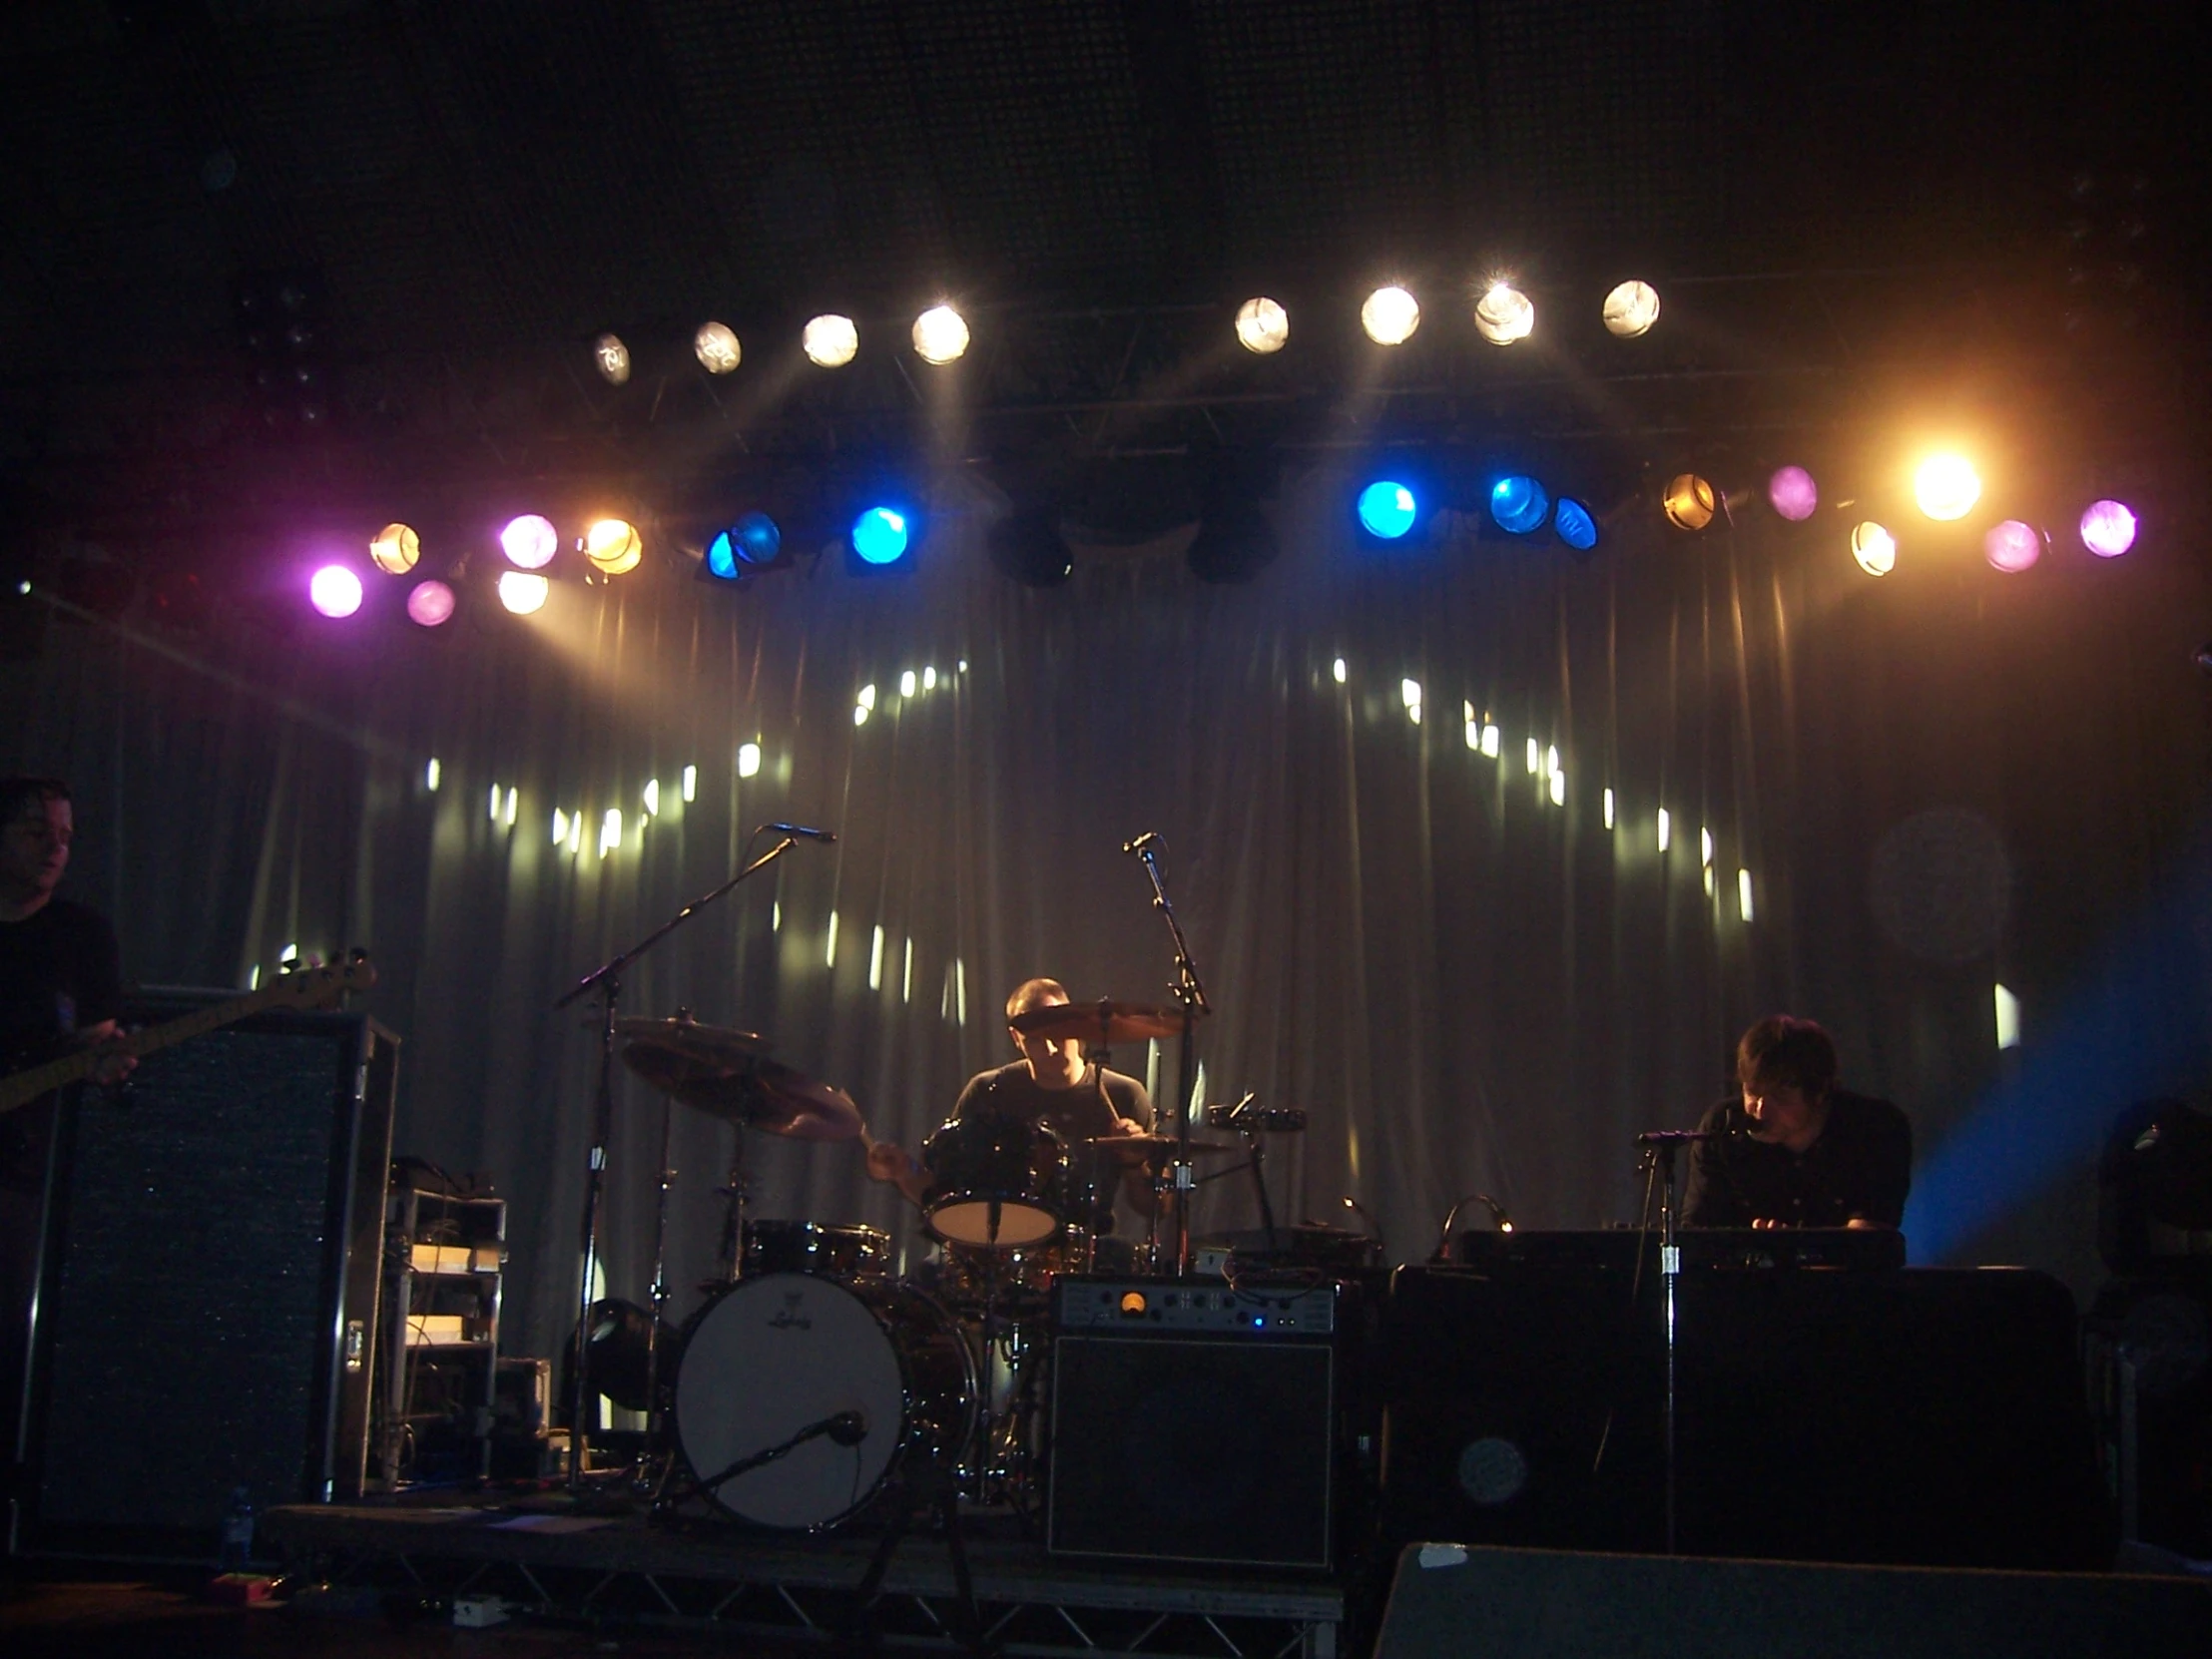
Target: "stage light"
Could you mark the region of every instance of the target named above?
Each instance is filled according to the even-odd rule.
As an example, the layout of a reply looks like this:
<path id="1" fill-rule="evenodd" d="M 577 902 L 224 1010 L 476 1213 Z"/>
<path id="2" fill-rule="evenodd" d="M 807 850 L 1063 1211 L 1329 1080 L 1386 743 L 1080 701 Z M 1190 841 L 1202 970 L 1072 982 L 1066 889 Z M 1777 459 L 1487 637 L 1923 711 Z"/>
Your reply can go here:
<path id="1" fill-rule="evenodd" d="M 911 336 L 914 350 L 924 361 L 937 365 L 950 363 L 964 354 L 970 342 L 970 331 L 962 315 L 949 304 L 939 304 L 921 312 L 913 324 Z"/>
<path id="2" fill-rule="evenodd" d="M 1413 529 L 1418 515 L 1418 505 L 1413 492 L 1407 485 L 1393 480 L 1382 480 L 1368 485 L 1358 497 L 1358 517 L 1366 532 L 1380 540 L 1392 541 L 1402 538 Z"/>
<path id="3" fill-rule="evenodd" d="M 735 581 L 750 568 L 764 567 L 775 562 L 781 553 L 781 532 L 773 517 L 757 511 L 744 514 L 710 540 L 704 554 L 704 574 L 720 581 Z"/>
<path id="4" fill-rule="evenodd" d="M 417 583 L 409 592 L 406 603 L 406 611 L 411 621 L 425 628 L 437 628 L 449 621 L 456 608 L 456 597 L 452 588 L 445 582 L 433 579 Z"/>
<path id="5" fill-rule="evenodd" d="M 341 565 L 329 565 L 316 570 L 310 579 L 309 596 L 314 609 L 325 617 L 338 619 L 350 616 L 359 610 L 363 602 L 364 592 L 359 576 L 349 568 Z"/>
<path id="6" fill-rule="evenodd" d="M 825 313 L 814 317 L 804 326 L 802 343 L 805 354 L 816 364 L 827 367 L 837 367 L 850 363 L 856 354 L 858 341 L 856 326 L 851 318 L 837 313 Z"/>
<path id="7" fill-rule="evenodd" d="M 1529 336 L 1533 328 L 1534 306 L 1526 294 L 1500 280 L 1489 287 L 1475 305 L 1474 314 L 1477 330 L 1486 341 L 1495 345 L 1508 345 Z"/>
<path id="8" fill-rule="evenodd" d="M 552 560 L 558 550 L 558 534 L 552 523 L 541 515 L 529 514 L 512 519 L 500 533 L 500 542 L 507 559 L 522 570 L 532 571 L 540 569 Z"/>
<path id="9" fill-rule="evenodd" d="M 1650 283 L 1631 278 L 1618 284 L 1608 292 L 1602 307 L 1603 322 L 1608 331 L 1618 337 L 1628 338 L 1640 337 L 1654 325 L 1660 313 L 1660 298 Z"/>
<path id="10" fill-rule="evenodd" d="M 1698 531 L 1710 524 L 1717 510 L 1717 495 L 1711 483 L 1699 475 L 1687 472 L 1675 476 L 1667 487 L 1662 503 L 1665 516 L 1674 527 L 1687 531 Z"/>
<path id="11" fill-rule="evenodd" d="M 541 610 L 547 602 L 551 585 L 545 576 L 523 571 L 509 571 L 501 574 L 497 586 L 498 597 L 505 610 L 517 615 L 529 615 Z"/>
<path id="12" fill-rule="evenodd" d="M 697 330 L 694 340 L 695 355 L 708 372 L 719 375 L 734 371 L 740 364 L 742 352 L 738 337 L 730 327 L 718 321 L 708 321 Z"/>
<path id="13" fill-rule="evenodd" d="M 1852 530 L 1850 541 L 1852 555 L 1864 572 L 1873 576 L 1884 576 L 1895 570 L 1898 544 L 1890 531 L 1876 521 L 1863 521 Z"/>
<path id="14" fill-rule="evenodd" d="M 2101 558 L 2117 557 L 2127 552 L 2133 545 L 2137 531 L 2137 517 L 2128 506 L 2114 499 L 2100 499 L 2084 511 L 2079 522 L 2079 533 L 2084 546 L 2093 554 Z"/>
<path id="15" fill-rule="evenodd" d="M 1973 508 L 1981 493 L 1981 482 L 1969 461 L 1954 453 L 1941 453 L 1925 459 L 1917 471 L 1915 479 L 1916 500 L 1922 512 L 1931 519 L 1946 522 L 1961 518 Z"/>
<path id="16" fill-rule="evenodd" d="M 1242 303 L 1235 320 L 1235 329 L 1238 339 L 1248 350 L 1261 354 L 1270 354 L 1283 348 L 1288 339 L 1289 321 L 1286 309 L 1274 299 L 1256 295 Z"/>
<path id="17" fill-rule="evenodd" d="M 1542 527 L 1549 513 L 1550 499 L 1538 480 L 1526 475 L 1508 475 L 1495 480 L 1490 489 L 1487 503 L 1489 514 L 1498 527 L 1512 534 L 1524 535 Z"/>
<path id="18" fill-rule="evenodd" d="M 625 520 L 610 518 L 596 521 L 589 526 L 584 537 L 584 551 L 589 561 L 603 573 L 609 576 L 624 574 L 636 568 L 642 559 L 642 540 L 636 527 Z"/>
<path id="19" fill-rule="evenodd" d="M 2035 528 L 2019 520 L 2006 520 L 1990 528 L 1984 535 L 1983 547 L 1986 560 L 1992 568 L 2008 574 L 2024 571 L 2036 563 L 2042 550 L 2042 536 Z"/>
<path id="20" fill-rule="evenodd" d="M 391 575 L 403 575 L 415 568 L 420 556 L 420 544 L 417 532 L 405 524 L 395 522 L 384 527 L 368 546 L 371 560 L 379 570 Z"/>
<path id="21" fill-rule="evenodd" d="M 1362 326 L 1371 339 L 1380 344 L 1398 345 L 1410 338 L 1418 326 L 1420 314 L 1419 305 L 1412 295 L 1402 287 L 1391 285 L 1379 288 L 1370 294 L 1361 309 Z"/>
<path id="22" fill-rule="evenodd" d="M 1595 548 L 1599 539 L 1599 530 L 1594 516 L 1584 503 L 1569 497 L 1560 497 L 1555 505 L 1552 517 L 1553 529 L 1563 545 L 1575 552 L 1589 552 Z"/>
<path id="23" fill-rule="evenodd" d="M 1810 472 L 1802 466 L 1786 465 L 1773 472 L 1768 483 L 1768 499 L 1778 515 L 1791 522 L 1802 522 L 1811 517 L 1817 509 L 1819 500 L 1817 484 Z"/>
<path id="24" fill-rule="evenodd" d="M 612 384 L 619 385 L 626 383 L 631 375 L 631 355 L 627 346 L 616 333 L 608 332 L 598 336 L 594 343 L 593 352 L 595 364 L 601 375 Z"/>
<path id="25" fill-rule="evenodd" d="M 850 541 L 853 552 L 866 565 L 880 567 L 891 565 L 903 557 L 908 549 L 910 536 L 908 518 L 896 508 L 878 505 L 864 511 L 852 522 Z"/>

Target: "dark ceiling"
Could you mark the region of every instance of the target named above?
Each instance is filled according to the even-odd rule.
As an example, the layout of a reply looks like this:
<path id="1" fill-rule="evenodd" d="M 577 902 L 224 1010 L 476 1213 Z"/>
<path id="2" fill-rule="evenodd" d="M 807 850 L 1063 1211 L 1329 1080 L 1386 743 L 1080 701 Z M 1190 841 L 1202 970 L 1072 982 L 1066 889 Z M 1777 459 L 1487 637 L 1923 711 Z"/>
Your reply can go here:
<path id="1" fill-rule="evenodd" d="M 1071 422 L 1097 405 L 1234 391 L 1189 360 L 1218 346 L 1228 305 L 1262 287 L 1329 321 L 1302 334 L 1297 399 L 1328 399 L 1355 379 L 1348 319 L 1361 289 L 1384 274 L 1448 288 L 1508 268 L 1560 318 L 1626 274 L 1669 279 L 1692 325 L 1657 347 L 1647 367 L 1807 370 L 1978 336 L 1992 297 L 2067 279 L 2140 306 L 2199 247 L 2205 124 L 2193 8 L 2032 0 L 1809 6 L 1744 1 L 1131 0 L 32 0 L 0 17 L 0 466 L 47 489 L 185 454 L 210 463 L 256 438 L 234 300 L 254 273 L 309 273 L 341 437 L 359 450 L 473 434 L 510 467 L 544 434 L 704 418 L 723 436 L 918 403 L 898 352 L 869 353 L 834 393 L 779 379 L 799 318 L 832 305 L 899 332 L 918 301 L 950 292 L 981 317 L 982 400 Z M 682 344 L 708 314 L 737 324 L 750 355 L 731 388 L 706 387 Z M 639 380 L 618 399 L 589 375 L 588 338 L 612 326 L 639 349 Z M 1588 424 L 1590 401 L 1531 414 L 1491 401 L 1487 419 Z M 1624 416 L 1661 425 L 1718 418 L 1696 400 Z M 1460 393 L 1467 379 L 1441 357 L 1407 373 Z"/>

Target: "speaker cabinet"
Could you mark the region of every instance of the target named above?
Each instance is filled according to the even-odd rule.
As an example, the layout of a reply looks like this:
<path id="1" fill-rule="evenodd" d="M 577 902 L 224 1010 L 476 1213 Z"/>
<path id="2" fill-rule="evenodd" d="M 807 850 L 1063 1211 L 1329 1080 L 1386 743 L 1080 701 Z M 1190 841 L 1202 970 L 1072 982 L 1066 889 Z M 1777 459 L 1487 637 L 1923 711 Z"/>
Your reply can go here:
<path id="1" fill-rule="evenodd" d="M 1068 1334 L 1062 1334 L 1054 1353 L 1047 1548 L 1054 1555 L 1326 1569 L 1333 1560 L 1336 1388 L 1334 1348 L 1328 1341 L 1290 1341 L 1254 1336 Z"/>
<path id="2" fill-rule="evenodd" d="M 119 1097 L 86 1090 L 62 1102 L 47 1163 L 44 1244 L 10 1530 L 10 1547 L 29 1553 L 192 1560 L 210 1557 L 230 1493 L 244 1486 L 257 1507 L 357 1493 L 364 1476 L 397 1040 L 358 1014 L 262 1014 L 148 1057 Z M 130 1011 L 134 1022 L 171 1018 L 205 999 L 185 992 Z"/>
<path id="3" fill-rule="evenodd" d="M 1781 1655 L 1881 1655 L 1885 1659 L 2192 1659 L 2212 1649 L 2212 1586 L 2186 1579 L 2105 1574 L 1943 1570 L 1590 1554 L 1429 1543 L 1402 1551 L 1375 1651 L 1376 1659 L 1774 1659 Z"/>

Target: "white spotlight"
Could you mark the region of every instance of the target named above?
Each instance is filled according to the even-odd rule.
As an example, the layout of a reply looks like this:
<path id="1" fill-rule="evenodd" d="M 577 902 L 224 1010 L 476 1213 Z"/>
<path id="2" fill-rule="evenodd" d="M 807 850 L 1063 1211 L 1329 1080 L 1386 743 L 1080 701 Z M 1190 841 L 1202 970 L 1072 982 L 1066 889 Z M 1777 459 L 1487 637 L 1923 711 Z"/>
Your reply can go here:
<path id="1" fill-rule="evenodd" d="M 1604 301 L 1602 314 L 1605 327 L 1615 336 L 1625 338 L 1640 337 L 1654 325 L 1660 313 L 1660 300 L 1655 288 L 1643 280 L 1632 279 L 1621 282 L 1609 291 Z"/>
<path id="2" fill-rule="evenodd" d="M 739 366 L 742 354 L 738 337 L 730 327 L 718 321 L 710 321 L 699 327 L 694 340 L 695 353 L 703 367 L 713 374 L 725 374 L 733 371 Z"/>
<path id="3" fill-rule="evenodd" d="M 828 367 L 843 366 L 853 360 L 858 347 L 856 326 L 851 318 L 835 313 L 826 313 L 813 318 L 804 326 L 802 343 L 805 354 L 818 365 Z"/>
<path id="4" fill-rule="evenodd" d="M 1526 294 L 1501 280 L 1491 285 L 1475 305 L 1475 320 L 1478 331 L 1486 341 L 1495 345 L 1508 345 L 1529 336 L 1533 328 L 1534 306 Z"/>
<path id="5" fill-rule="evenodd" d="M 511 570 L 500 574 L 497 585 L 498 596 L 503 607 L 511 613 L 519 615 L 533 614 L 544 607 L 549 597 L 550 585 L 545 576 L 518 570 Z"/>
<path id="6" fill-rule="evenodd" d="M 912 329 L 912 343 L 915 351 L 925 362 L 940 365 L 952 362 L 964 354 L 970 342 L 970 330 L 958 311 L 948 304 L 939 304 L 924 311 L 917 317 Z"/>
<path id="7" fill-rule="evenodd" d="M 1420 308 L 1413 296 L 1402 287 L 1393 285 L 1377 288 L 1362 305 L 1361 318 L 1363 327 L 1371 339 L 1380 344 L 1398 345 L 1410 338 L 1419 324 Z"/>
<path id="8" fill-rule="evenodd" d="M 595 365 L 603 377 L 612 384 L 619 385 L 626 383 L 631 375 L 631 354 L 625 342 L 616 334 L 608 332 L 598 336 L 593 347 Z"/>
<path id="9" fill-rule="evenodd" d="M 1281 350 L 1288 340 L 1289 322 L 1286 309 L 1274 299 L 1256 295 L 1242 304 L 1236 316 L 1235 329 L 1238 339 L 1248 349 L 1261 355 Z"/>

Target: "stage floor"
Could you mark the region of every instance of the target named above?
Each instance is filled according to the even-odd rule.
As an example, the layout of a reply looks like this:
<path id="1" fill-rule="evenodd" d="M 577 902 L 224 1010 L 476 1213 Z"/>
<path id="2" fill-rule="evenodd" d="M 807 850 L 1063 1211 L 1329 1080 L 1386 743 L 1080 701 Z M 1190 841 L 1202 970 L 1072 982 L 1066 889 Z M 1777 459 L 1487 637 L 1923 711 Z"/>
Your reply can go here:
<path id="1" fill-rule="evenodd" d="M 264 1515 L 262 1541 L 319 1588 L 299 1593 L 330 1598 L 395 1597 L 448 1607 L 459 1601 L 495 1602 L 517 1613 L 605 1624 L 713 1629 L 790 1641 L 838 1642 L 852 1629 L 859 1587 L 882 1536 L 862 1529 L 814 1539 L 756 1535 L 714 1520 L 656 1520 L 631 1509 L 602 1514 L 559 1495 L 502 1503 L 438 1502 L 419 1495 L 404 1503 L 281 1507 Z M 963 1521 L 963 1539 L 981 1626 L 1001 1651 L 1018 1654 L 1130 1652 L 1212 1659 L 1336 1659 L 1345 1616 L 1346 1593 L 1334 1579 L 1231 1568 L 1188 1569 L 1165 1565 L 1075 1566 L 1051 1559 L 1007 1519 L 985 1516 Z M 870 1620 L 885 1642 L 953 1647 L 964 1624 L 955 1568 L 946 1538 L 919 1527 L 898 1542 Z"/>

